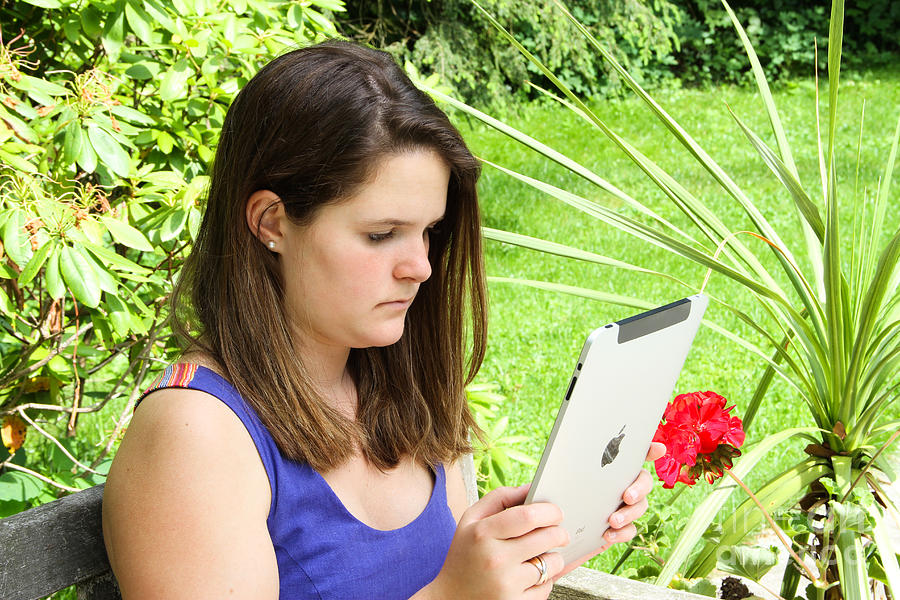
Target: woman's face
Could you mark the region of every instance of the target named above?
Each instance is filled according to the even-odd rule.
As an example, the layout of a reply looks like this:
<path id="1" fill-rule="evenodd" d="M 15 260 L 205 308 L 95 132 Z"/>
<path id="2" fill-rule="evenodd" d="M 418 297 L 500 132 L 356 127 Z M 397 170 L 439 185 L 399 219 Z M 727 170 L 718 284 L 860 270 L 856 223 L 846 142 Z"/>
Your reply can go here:
<path id="1" fill-rule="evenodd" d="M 384 346 L 397 342 L 403 333 L 405 316 L 421 284 L 431 275 L 431 266 L 428 259 L 429 232 L 444 217 L 450 170 L 446 163 L 431 150 L 416 150 L 387 156 L 379 165 L 374 179 L 362 186 L 351 198 L 319 209 L 312 223 L 305 226 L 289 226 L 283 241 L 282 265 L 288 314 L 303 336 L 302 345 L 319 344 L 350 348 Z"/>

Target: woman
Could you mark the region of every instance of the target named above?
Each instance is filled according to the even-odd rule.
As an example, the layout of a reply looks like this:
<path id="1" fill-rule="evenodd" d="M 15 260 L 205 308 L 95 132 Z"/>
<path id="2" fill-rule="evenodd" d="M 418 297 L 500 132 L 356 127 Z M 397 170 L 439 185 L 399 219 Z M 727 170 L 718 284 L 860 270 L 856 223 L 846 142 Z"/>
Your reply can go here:
<path id="1" fill-rule="evenodd" d="M 475 427 L 463 392 L 484 357 L 486 306 L 476 189 L 479 166 L 445 115 L 415 87 L 386 54 L 342 42 L 331 42 L 282 55 L 263 68 L 239 93 L 228 112 L 217 151 L 204 221 L 173 298 L 176 328 L 191 340 L 187 353 L 144 394 L 111 469 L 104 496 L 104 534 L 111 563 L 125 598 L 545 598 L 564 565 L 553 549 L 567 542 L 559 508 L 547 503 L 521 506 L 528 487 L 497 489 L 467 509 L 458 458 L 469 451 L 468 434 Z M 631 539 L 634 519 L 644 512 L 651 480 L 644 472 L 626 493 L 627 504 L 613 516 L 608 542 Z"/>

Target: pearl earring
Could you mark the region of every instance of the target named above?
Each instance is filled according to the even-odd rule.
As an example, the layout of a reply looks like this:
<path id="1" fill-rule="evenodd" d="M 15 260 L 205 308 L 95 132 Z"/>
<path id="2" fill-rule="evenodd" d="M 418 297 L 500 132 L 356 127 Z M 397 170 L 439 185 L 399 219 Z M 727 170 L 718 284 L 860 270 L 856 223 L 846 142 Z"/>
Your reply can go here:
<path id="1" fill-rule="evenodd" d="M 267 245 L 270 250 L 273 250 L 275 247 L 275 242 L 274 240 L 270 240 Z"/>

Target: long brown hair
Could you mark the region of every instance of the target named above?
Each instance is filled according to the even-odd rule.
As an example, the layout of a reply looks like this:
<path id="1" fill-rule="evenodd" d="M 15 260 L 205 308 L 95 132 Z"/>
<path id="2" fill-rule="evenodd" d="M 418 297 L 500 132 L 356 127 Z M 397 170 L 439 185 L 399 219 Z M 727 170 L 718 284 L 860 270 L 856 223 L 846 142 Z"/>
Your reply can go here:
<path id="1" fill-rule="evenodd" d="M 332 41 L 286 53 L 267 64 L 239 92 L 225 118 L 214 163 L 205 213 L 194 247 L 185 264 L 173 295 L 173 320 L 176 331 L 212 358 L 269 430 L 284 455 L 324 472 L 343 463 L 357 446 L 379 469 L 391 468 L 405 455 L 428 464 L 453 460 L 469 450 L 468 434 L 475 426 L 466 401 L 465 388 L 480 367 L 486 344 L 486 297 L 476 185 L 480 166 L 451 122 L 426 94 L 417 89 L 387 53 L 344 42 Z M 355 423 L 328 405 L 311 385 L 308 371 L 296 354 L 283 300 L 283 285 L 277 255 L 268 251 L 245 223 L 245 205 L 252 192 L 265 189 L 276 193 L 294 223 L 310 224 L 321 206 L 348 198 L 361 185 L 371 179 L 380 160 L 389 155 L 419 149 L 435 151 L 450 167 L 446 215 L 429 248 L 432 276 L 422 284 L 407 314 L 405 331 L 398 343 L 388 346 L 352 350 L 347 365 L 357 387 L 358 405 Z"/>

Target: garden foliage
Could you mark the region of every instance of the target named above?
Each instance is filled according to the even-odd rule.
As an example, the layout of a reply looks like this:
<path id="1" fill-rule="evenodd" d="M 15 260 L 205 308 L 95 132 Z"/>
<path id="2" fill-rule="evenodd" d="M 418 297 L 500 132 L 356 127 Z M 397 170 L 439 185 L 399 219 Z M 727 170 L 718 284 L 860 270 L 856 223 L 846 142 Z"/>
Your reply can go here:
<path id="1" fill-rule="evenodd" d="M 0 3 L 0 344 L 0 430 L 5 450 L 0 449 L 0 517 L 99 481 L 151 364 L 170 359 L 175 344 L 164 321 L 173 280 L 200 221 L 199 204 L 207 183 L 205 175 L 227 107 L 240 87 L 273 55 L 335 33 L 332 11 L 342 10 L 341 0 L 272 1 L 268 0 L 171 0 L 31 0 Z M 118 427 L 96 424 L 92 436 L 74 436 L 80 420 L 108 405 L 119 407 Z"/>
<path id="2" fill-rule="evenodd" d="M 788 215 L 763 214 L 748 185 L 746 190 L 640 85 L 591 32 L 558 2 L 558 7 L 585 36 L 671 136 L 670 140 L 711 177 L 719 194 L 732 200 L 743 216 L 740 222 L 714 212 L 696 193 L 612 129 L 567 84 L 485 11 L 495 28 L 552 82 L 564 97 L 554 97 L 619 148 L 654 183 L 683 218 L 679 226 L 567 155 L 488 115 L 433 89 L 434 95 L 505 134 L 614 197 L 621 210 L 496 164 L 492 167 L 596 219 L 600 235 L 603 223 L 737 283 L 765 316 L 756 319 L 735 302 L 734 294 L 710 295 L 711 303 L 735 316 L 753 335 L 738 334 L 706 318 L 704 324 L 759 357 L 762 372 L 743 414 L 743 425 L 749 426 L 776 376 L 786 383 L 809 418 L 811 427 L 776 431 L 747 445 L 729 473 L 741 481 L 769 451 L 795 437 L 809 442 L 792 467 L 773 476 L 717 525 L 713 523 L 735 486 L 722 479 L 696 507 L 673 546 L 659 559 L 654 581 L 667 586 L 681 573 L 689 578 L 706 577 L 717 564 L 733 570 L 752 554 L 739 546 L 749 533 L 766 522 L 761 506 L 780 514 L 791 550 L 814 567 L 805 571 L 810 581 L 805 597 L 821 600 L 869 598 L 886 586 L 894 598 L 900 589 L 900 564 L 886 524 L 900 514 L 882 483 L 898 477 L 882 453 L 900 437 L 900 423 L 891 413 L 900 388 L 900 228 L 887 214 L 900 136 L 900 120 L 895 124 L 891 148 L 885 153 L 881 177 L 869 185 L 854 181 L 855 194 L 840 198 L 839 174 L 851 172 L 854 156 L 844 157 L 836 132 L 859 117 L 843 112 L 839 100 L 844 32 L 844 2 L 833 0 L 830 12 L 823 109 L 817 103 L 810 112 L 817 162 L 810 186 L 800 174 L 759 57 L 743 24 L 725 0 L 722 8 L 747 56 L 771 135 L 768 143 L 732 111 L 736 135 L 744 138 L 783 187 L 781 205 Z M 516 232 L 485 229 L 487 238 L 546 253 L 671 279 L 673 275 Z M 558 283 L 505 280 L 638 308 L 649 308 L 648 301 Z M 799 570 L 786 570 L 780 594 L 787 599 L 798 596 Z"/>
<path id="3" fill-rule="evenodd" d="M 467 0 L 347 0 L 347 12 L 339 16 L 339 28 L 346 35 L 389 50 L 403 62 L 409 60 L 427 74 L 435 72 L 455 88 L 455 95 L 471 103 L 500 111 L 513 95 L 518 99 L 538 96 L 527 81 L 546 87 L 550 84 L 540 70 L 517 54 Z M 740 42 L 731 33 L 732 24 L 717 0 L 583 0 L 569 3 L 573 15 L 615 57 L 642 86 L 724 83 L 750 84 L 753 79 Z M 581 96 L 616 95 L 627 89 L 615 69 L 591 50 L 588 42 L 553 6 L 553 0 L 485 0 L 484 7 L 531 52 L 539 56 L 561 81 Z M 814 37 L 826 44 L 829 23 L 827 6 L 818 0 L 741 0 L 732 6 L 742 22 L 771 81 L 812 74 Z M 861 69 L 889 63 L 900 48 L 900 3 L 889 0 L 862 0 L 847 8 L 845 46 L 851 68 Z"/>
<path id="4" fill-rule="evenodd" d="M 519 56 L 472 6 L 467 0 L 439 0 L 389 1 L 349 0 L 340 24 L 343 33 L 390 51 L 403 62 L 408 60 L 425 73 L 440 73 L 443 83 L 451 85 L 458 95 L 476 103 L 500 108 L 514 95 L 520 101 L 530 94 L 529 81 L 541 82 L 543 77 L 539 70 Z M 544 57 L 548 65 L 571 87 L 586 96 L 611 92 L 619 87 L 617 76 L 590 48 L 570 22 L 554 9 L 552 0 L 489 0 L 484 4 L 506 27 L 515 32 L 524 46 Z M 650 65 L 663 65 L 670 61 L 677 43 L 675 31 L 681 13 L 670 0 L 586 0 L 572 5 L 577 17 L 635 73 L 658 79 L 670 76 L 668 67 L 655 69 Z"/>

